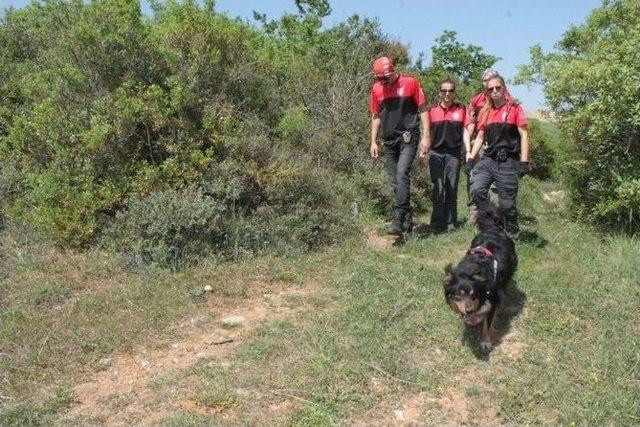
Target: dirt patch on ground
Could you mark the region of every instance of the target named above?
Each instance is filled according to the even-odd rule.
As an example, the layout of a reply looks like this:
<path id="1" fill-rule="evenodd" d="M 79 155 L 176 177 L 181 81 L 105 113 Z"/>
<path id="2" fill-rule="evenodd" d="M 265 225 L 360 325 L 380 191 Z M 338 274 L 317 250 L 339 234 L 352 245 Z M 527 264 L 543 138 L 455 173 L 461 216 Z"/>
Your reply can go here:
<path id="1" fill-rule="evenodd" d="M 214 414 L 218 411 L 187 397 L 175 399 L 181 390 L 154 386 L 154 380 L 183 375 L 185 370 L 203 359 L 214 359 L 222 363 L 230 359 L 235 349 L 245 341 L 255 327 L 267 319 L 291 316 L 299 307 L 290 307 L 286 300 L 292 296 L 300 296 L 313 292 L 308 288 L 297 288 L 292 290 L 283 290 L 264 295 L 250 296 L 242 305 L 229 310 L 214 319 L 188 319 L 179 326 L 184 329 L 185 337 L 162 348 L 138 348 L 131 354 L 124 354 L 98 362 L 104 367 L 103 371 L 96 373 L 90 381 L 76 386 L 77 404 L 70 409 L 64 419 L 71 421 L 91 420 L 110 425 L 148 425 L 156 423 L 178 410 L 208 414 Z M 229 322 L 237 322 L 237 326 L 229 326 Z"/>
<path id="2" fill-rule="evenodd" d="M 398 237 L 391 235 L 387 235 L 381 236 L 373 229 L 368 228 L 363 230 L 363 234 L 365 235 L 366 239 L 366 243 L 368 247 L 376 249 L 388 249 L 392 248 Z"/>
<path id="3" fill-rule="evenodd" d="M 503 424 L 499 417 L 499 409 L 494 406 L 494 399 L 492 387 L 476 375 L 468 371 L 453 379 L 455 383 L 438 389 L 438 397 L 430 402 L 435 403 L 435 407 L 424 415 L 447 425 L 473 425 L 494 426 Z"/>

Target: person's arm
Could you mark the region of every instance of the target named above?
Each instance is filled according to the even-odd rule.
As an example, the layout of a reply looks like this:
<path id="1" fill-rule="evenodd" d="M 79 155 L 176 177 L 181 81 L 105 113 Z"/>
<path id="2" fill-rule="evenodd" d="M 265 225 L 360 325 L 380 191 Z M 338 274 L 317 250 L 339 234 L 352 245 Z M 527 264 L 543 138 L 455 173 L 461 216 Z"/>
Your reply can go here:
<path id="1" fill-rule="evenodd" d="M 475 159 L 479 152 L 482 146 L 484 138 L 484 130 L 480 130 L 473 144 L 471 155 L 471 159 Z"/>
<path id="2" fill-rule="evenodd" d="M 473 98 L 467 106 L 466 109 L 465 127 L 470 137 L 473 135 L 476 127 L 476 119 L 477 121 L 476 113 L 474 105 Z M 466 155 L 470 155 L 471 151 L 472 150 L 468 150 Z"/>
<path id="3" fill-rule="evenodd" d="M 474 134 L 475 128 L 475 124 L 472 120 L 472 122 L 466 125 L 465 128 L 468 133 L 469 137 Z"/>
<path id="4" fill-rule="evenodd" d="M 526 127 L 518 127 L 518 131 L 520 135 L 521 139 L 520 160 L 522 162 L 528 162 L 529 158 L 529 150 L 528 131 Z"/>
<path id="5" fill-rule="evenodd" d="M 373 159 L 377 159 L 379 155 L 379 147 L 377 141 L 381 120 L 379 116 L 372 116 L 371 131 L 371 135 L 370 154 Z"/>
<path id="6" fill-rule="evenodd" d="M 422 105 L 419 110 L 420 118 L 422 129 L 421 135 L 422 135 L 419 147 L 419 157 L 423 158 L 426 157 L 429 151 L 431 143 L 431 134 L 429 114 L 427 110 L 426 105 Z"/>
<path id="7" fill-rule="evenodd" d="M 470 138 L 470 134 L 466 127 L 463 130 L 463 141 L 465 148 L 465 161 L 468 161 L 472 159 L 471 155 L 472 151 L 471 143 Z"/>

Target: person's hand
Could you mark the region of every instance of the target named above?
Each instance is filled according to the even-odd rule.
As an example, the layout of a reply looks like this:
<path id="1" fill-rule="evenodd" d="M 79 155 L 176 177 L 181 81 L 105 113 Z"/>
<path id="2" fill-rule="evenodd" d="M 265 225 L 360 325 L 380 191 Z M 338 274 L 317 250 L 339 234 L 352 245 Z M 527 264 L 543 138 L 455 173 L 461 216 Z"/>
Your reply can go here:
<path id="1" fill-rule="evenodd" d="M 522 161 L 519 163 L 518 172 L 519 177 L 522 177 L 530 172 L 530 168 L 529 163 L 528 161 Z"/>
<path id="2" fill-rule="evenodd" d="M 429 146 L 428 139 L 422 139 L 419 145 L 419 157 L 423 159 L 427 157 L 429 150 Z"/>
<path id="3" fill-rule="evenodd" d="M 370 149 L 370 154 L 373 159 L 377 159 L 379 156 L 379 148 L 378 144 L 374 142 L 374 143 L 371 144 Z"/>
<path id="4" fill-rule="evenodd" d="M 465 157 L 465 163 L 468 164 L 473 162 L 474 158 L 471 153 L 472 152 L 467 151 Z"/>

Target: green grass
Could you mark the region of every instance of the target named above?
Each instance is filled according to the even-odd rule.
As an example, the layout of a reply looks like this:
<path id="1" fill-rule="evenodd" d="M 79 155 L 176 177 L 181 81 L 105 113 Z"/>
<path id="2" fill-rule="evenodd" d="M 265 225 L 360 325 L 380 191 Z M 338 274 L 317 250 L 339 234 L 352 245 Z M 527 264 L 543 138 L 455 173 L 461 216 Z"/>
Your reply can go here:
<path id="1" fill-rule="evenodd" d="M 147 381 L 157 407 L 168 409 L 162 425 L 328 425 L 348 423 L 380 424 L 394 422 L 394 410 L 410 408 L 420 424 L 482 423 L 489 424 L 530 424 L 631 425 L 640 423 L 640 268 L 640 241 L 624 236 L 603 236 L 582 225 L 571 222 L 563 208 L 544 204 L 540 193 L 556 189 L 554 184 L 525 179 L 521 188 L 520 203 L 526 239 L 518 244 L 520 264 L 507 305 L 499 320 L 499 344 L 488 357 L 478 350 L 477 333 L 466 331 L 444 302 L 441 282 L 445 263 L 459 261 L 475 231 L 470 227 L 438 236 L 412 236 L 403 246 L 371 247 L 362 239 L 351 240 L 331 250 L 299 257 L 265 257 L 234 265 L 196 267 L 179 274 L 130 268 L 122 260 L 97 252 L 82 254 L 62 253 L 42 242 L 21 241 L 18 230 L 6 230 L 2 237 L 5 268 L 2 301 L 2 395 L 7 404 L 0 414 L 0 425 L 62 422 L 74 400 L 73 385 L 90 379 L 92 374 L 105 368 L 100 360 L 182 340 L 184 319 L 201 318 L 205 329 L 233 306 L 241 310 L 253 301 L 270 299 L 268 316 L 249 327 L 234 328 L 226 332 L 237 334 L 238 342 L 231 352 L 205 358 Z M 132 397 L 113 393 L 104 403 L 121 412 Z M 215 289 L 206 295 L 196 292 L 207 283 Z M 179 405 L 184 399 L 194 403 L 192 408 Z M 366 226 L 377 230 L 378 222 Z"/>

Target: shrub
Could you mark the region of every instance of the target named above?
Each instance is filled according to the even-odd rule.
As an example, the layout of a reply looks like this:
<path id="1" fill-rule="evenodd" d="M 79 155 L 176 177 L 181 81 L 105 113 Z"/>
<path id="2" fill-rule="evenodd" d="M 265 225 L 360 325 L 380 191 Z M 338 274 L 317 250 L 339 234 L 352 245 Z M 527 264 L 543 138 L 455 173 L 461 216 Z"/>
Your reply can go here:
<path id="1" fill-rule="evenodd" d="M 637 230 L 640 223 L 640 213 L 636 208 L 635 183 L 640 177 L 640 86 L 638 78 L 640 74 L 640 62 L 635 58 L 640 39 L 637 25 L 640 20 L 640 3 L 636 0 L 615 0 L 605 2 L 591 13 L 584 24 L 570 28 L 558 43 L 556 52 L 544 54 L 540 46 L 531 48 L 531 63 L 521 68 L 518 82 L 535 82 L 543 84 L 547 101 L 554 116 L 558 118 L 569 153 L 565 176 L 574 210 L 585 218 L 605 225 Z"/>
<path id="2" fill-rule="evenodd" d="M 119 212 L 107 236 L 106 244 L 123 248 L 143 261 L 162 266 L 178 267 L 184 263 L 196 260 L 211 253 L 217 247 L 226 246 L 227 232 L 231 222 L 230 213 L 225 205 L 206 194 L 202 189 L 190 187 L 180 190 L 170 189 L 154 192 L 142 199 L 129 201 L 127 210 Z"/>
<path id="3" fill-rule="evenodd" d="M 548 141 L 548 138 L 542 130 L 540 124 L 537 120 L 529 120 L 529 125 L 528 130 L 530 149 L 529 159 L 530 163 L 531 175 L 540 179 L 546 180 L 552 177 L 552 174 L 555 169 L 555 156 Z"/>

